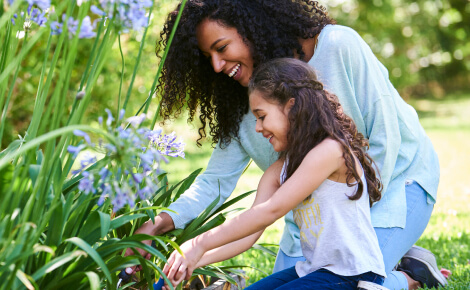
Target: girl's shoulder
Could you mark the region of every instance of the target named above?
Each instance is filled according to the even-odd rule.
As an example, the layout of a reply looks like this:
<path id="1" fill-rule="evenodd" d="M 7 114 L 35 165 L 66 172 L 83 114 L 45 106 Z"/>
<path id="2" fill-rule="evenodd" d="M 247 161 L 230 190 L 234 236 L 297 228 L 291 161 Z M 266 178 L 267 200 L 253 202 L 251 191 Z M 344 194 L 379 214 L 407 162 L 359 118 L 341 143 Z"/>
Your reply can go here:
<path id="1" fill-rule="evenodd" d="M 263 180 L 280 185 L 280 182 L 279 177 L 281 173 L 283 168 L 284 160 L 282 159 L 278 159 L 270 166 L 268 168 L 264 173 L 262 177 L 262 181 Z"/>
<path id="2" fill-rule="evenodd" d="M 340 142 L 331 138 L 326 138 L 313 148 L 312 148 L 306 156 L 306 158 L 308 157 L 323 156 L 329 159 L 333 159 L 338 158 L 343 156 L 343 148 Z"/>

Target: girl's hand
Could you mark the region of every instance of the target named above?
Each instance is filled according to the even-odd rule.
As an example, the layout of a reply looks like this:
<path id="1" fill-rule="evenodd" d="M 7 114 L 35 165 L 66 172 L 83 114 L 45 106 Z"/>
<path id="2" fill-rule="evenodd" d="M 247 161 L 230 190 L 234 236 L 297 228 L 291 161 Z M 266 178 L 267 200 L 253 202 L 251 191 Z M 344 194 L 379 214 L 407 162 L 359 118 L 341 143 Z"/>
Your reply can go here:
<path id="1" fill-rule="evenodd" d="M 169 278 L 173 285 L 178 285 L 184 279 L 189 280 L 197 264 L 203 255 L 205 251 L 196 245 L 197 237 L 182 244 L 180 248 L 184 256 L 184 257 L 176 250 L 172 253 L 165 266 L 163 270 L 164 274 Z"/>

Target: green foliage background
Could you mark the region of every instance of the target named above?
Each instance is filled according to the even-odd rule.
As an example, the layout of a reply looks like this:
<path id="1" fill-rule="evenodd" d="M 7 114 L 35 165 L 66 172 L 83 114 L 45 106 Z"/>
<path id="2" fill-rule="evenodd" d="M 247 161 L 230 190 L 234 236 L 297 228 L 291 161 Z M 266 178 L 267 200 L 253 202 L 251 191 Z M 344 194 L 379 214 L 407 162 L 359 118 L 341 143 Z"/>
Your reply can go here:
<path id="1" fill-rule="evenodd" d="M 470 42 L 466 41 L 470 33 L 470 1 L 464 0 L 326 0 L 320 1 L 339 24 L 352 27 L 365 39 L 376 55 L 389 71 L 392 82 L 405 99 L 426 97 L 445 98 L 450 91 L 464 91 L 470 89 Z M 45 35 L 44 40 L 38 43 L 22 64 L 23 68 L 14 89 L 13 99 L 7 113 L 8 117 L 3 141 L 0 148 L 5 148 L 18 134 L 22 135 L 29 123 L 36 92 L 36 85 L 39 79 L 41 59 L 47 38 Z M 157 0 L 151 26 L 132 94 L 128 110 L 136 111 L 146 98 L 159 62 L 155 54 L 155 45 L 159 38 L 160 30 L 168 12 L 176 7 L 178 0 Z M 111 108 L 115 107 L 119 89 L 117 85 L 121 77 L 121 57 L 117 44 L 109 52 L 110 56 L 93 91 L 93 99 L 87 111 L 90 119 L 96 120 L 97 114 L 107 107 Z M 126 85 L 129 81 L 136 58 L 142 35 L 138 33 L 124 34 L 121 38 L 125 61 L 124 82 L 122 94 L 126 95 Z M 75 95 L 83 70 L 78 69 L 85 66 L 92 42 L 86 39 L 80 41 L 78 55 L 69 90 L 70 94 L 70 102 Z"/>

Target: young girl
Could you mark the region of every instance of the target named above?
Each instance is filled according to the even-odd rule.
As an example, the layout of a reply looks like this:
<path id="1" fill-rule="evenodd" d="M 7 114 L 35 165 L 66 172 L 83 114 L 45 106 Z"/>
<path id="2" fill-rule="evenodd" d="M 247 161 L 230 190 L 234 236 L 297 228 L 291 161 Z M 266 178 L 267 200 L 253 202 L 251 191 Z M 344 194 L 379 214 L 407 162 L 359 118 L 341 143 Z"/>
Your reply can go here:
<path id="1" fill-rule="evenodd" d="M 317 287 L 324 289 L 357 289 L 359 280 L 373 282 L 381 285 L 386 274 L 383 259 L 370 217 L 370 205 L 380 199 L 381 184 L 374 171 L 371 158 L 364 152 L 367 142 L 357 130 L 352 120 L 344 114 L 341 106 L 335 96 L 324 90 L 322 84 L 318 82 L 312 68 L 300 60 L 284 58 L 270 61 L 257 67 L 249 84 L 249 96 L 250 108 L 256 119 L 256 131 L 268 139 L 275 151 L 280 153 L 279 159 L 267 169 L 260 182 L 257 195 L 252 208 L 224 224 L 185 243 L 181 246 L 185 259 L 176 250 L 170 257 L 164 271 L 176 286 L 183 278 L 189 277 L 195 268 L 232 257 L 250 248 L 265 228 L 290 211 L 294 210 L 294 219 L 300 230 L 301 248 L 306 261 L 297 262 L 296 266 L 276 273 L 252 285 L 247 289 L 290 289 L 307 287 L 311 289 Z"/>

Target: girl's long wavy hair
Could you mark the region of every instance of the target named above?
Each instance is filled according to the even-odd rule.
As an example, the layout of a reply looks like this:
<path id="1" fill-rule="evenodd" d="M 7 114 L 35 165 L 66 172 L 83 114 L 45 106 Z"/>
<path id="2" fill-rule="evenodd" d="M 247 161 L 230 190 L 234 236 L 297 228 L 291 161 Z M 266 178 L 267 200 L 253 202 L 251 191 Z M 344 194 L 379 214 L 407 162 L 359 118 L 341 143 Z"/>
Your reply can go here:
<path id="1" fill-rule="evenodd" d="M 382 185 L 373 167 L 373 160 L 365 151 L 368 147 L 368 142 L 362 134 L 358 132 L 354 122 L 344 112 L 336 96 L 323 89 L 323 85 L 319 82 L 313 69 L 305 62 L 290 58 L 282 58 L 269 61 L 260 65 L 254 72 L 249 84 L 249 92 L 258 91 L 269 101 L 273 101 L 284 107 L 290 99 L 294 97 L 295 101 L 288 114 L 289 130 L 287 137 L 287 149 L 280 154 L 280 158 L 285 158 L 288 162 L 285 174 L 286 181 L 293 174 L 309 151 L 325 139 L 330 138 L 340 143 L 343 151 L 343 157 L 348 170 L 346 181 L 348 186 L 358 185 L 356 193 L 348 198 L 355 201 L 362 196 L 364 185 L 356 169 L 354 155 L 359 160 L 364 170 L 369 196 L 370 206 L 374 202 L 380 200 Z"/>
<path id="2" fill-rule="evenodd" d="M 247 93 L 247 89 L 223 73 L 215 73 L 209 61 L 198 49 L 196 34 L 196 28 L 205 19 L 215 20 L 223 26 L 235 28 L 249 47 L 254 61 L 255 66 L 268 60 L 281 57 L 293 57 L 295 51 L 302 60 L 305 54 L 299 42 L 300 38 L 306 39 L 315 37 L 326 25 L 335 23 L 327 14 L 317 1 L 303 0 L 188 0 L 184 9 L 162 71 L 157 92 L 162 98 L 161 116 L 166 120 L 179 115 L 186 105 L 189 111 L 188 121 L 192 122 L 199 108 L 199 118 L 202 124 L 199 130 L 200 137 L 197 141 L 198 145 L 200 140 L 206 136 L 207 126 L 214 145 L 220 141 L 223 146 L 229 144 L 232 137 L 237 137 L 240 122 L 249 109 Z M 161 34 L 161 39 L 157 45 L 157 53 L 168 45 L 168 40 L 177 17 L 180 6 L 169 14 Z"/>

